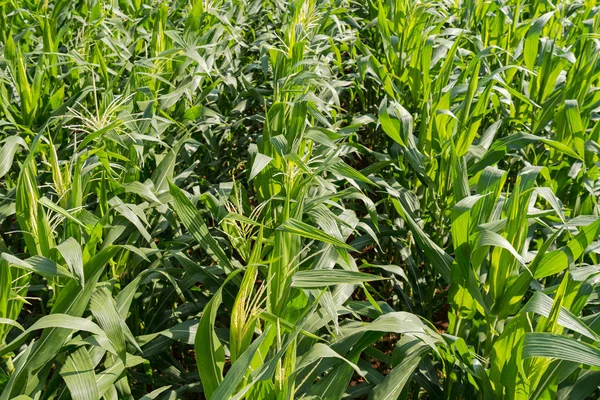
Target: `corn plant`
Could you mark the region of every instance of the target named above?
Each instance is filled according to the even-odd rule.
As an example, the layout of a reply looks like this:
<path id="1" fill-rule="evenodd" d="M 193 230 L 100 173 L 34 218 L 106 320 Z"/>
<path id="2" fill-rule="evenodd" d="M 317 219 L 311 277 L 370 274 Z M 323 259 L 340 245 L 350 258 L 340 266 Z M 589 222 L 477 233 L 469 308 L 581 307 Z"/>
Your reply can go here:
<path id="1" fill-rule="evenodd" d="M 176 0 L 168 3 L 142 0 L 31 1 L 0 1 L 0 399 L 387 399 L 595 399 L 600 396 L 599 215 L 600 5 L 588 0 L 553 2 L 535 0 L 475 1 L 369 0 L 365 2 L 300 0 Z"/>

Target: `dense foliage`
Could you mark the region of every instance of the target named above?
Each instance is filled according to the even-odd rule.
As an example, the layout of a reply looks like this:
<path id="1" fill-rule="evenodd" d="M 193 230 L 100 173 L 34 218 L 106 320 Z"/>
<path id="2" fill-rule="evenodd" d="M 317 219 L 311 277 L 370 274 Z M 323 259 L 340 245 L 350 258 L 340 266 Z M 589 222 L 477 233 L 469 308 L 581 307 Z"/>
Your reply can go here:
<path id="1" fill-rule="evenodd" d="M 600 399 L 600 206 L 600 5 L 594 0 L 363 0 L 167 0 L 0 0 L 0 400 L 17 399 L 375 399 Z"/>

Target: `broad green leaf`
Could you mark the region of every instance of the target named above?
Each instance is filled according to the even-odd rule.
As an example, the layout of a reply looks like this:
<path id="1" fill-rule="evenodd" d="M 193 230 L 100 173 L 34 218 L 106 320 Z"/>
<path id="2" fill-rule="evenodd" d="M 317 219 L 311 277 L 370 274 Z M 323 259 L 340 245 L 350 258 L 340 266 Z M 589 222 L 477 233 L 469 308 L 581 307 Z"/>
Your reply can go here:
<path id="1" fill-rule="evenodd" d="M 564 327 L 589 338 L 594 341 L 600 341 L 600 337 L 589 327 L 582 321 L 565 308 L 561 307 L 557 322 Z M 553 305 L 553 299 L 542 292 L 535 292 L 532 297 L 522 309 L 522 312 L 534 312 L 547 318 L 550 316 Z"/>
<path id="2" fill-rule="evenodd" d="M 85 331 L 102 337 L 106 337 L 104 331 L 97 325 L 91 321 L 80 317 L 75 317 L 65 314 L 51 314 L 41 318 L 7 345 L 0 346 L 0 355 L 3 355 L 19 347 L 33 331 L 50 328 L 62 328 L 71 331 Z"/>
<path id="3" fill-rule="evenodd" d="M 98 288 L 92 295 L 90 301 L 90 309 L 95 319 L 103 330 L 121 359 L 125 363 L 126 357 L 125 336 L 123 328 L 125 324 L 118 312 L 111 294 L 106 288 Z"/>
<path id="4" fill-rule="evenodd" d="M 20 324 L 16 321 L 6 318 L 0 318 L 0 325 L 9 325 L 17 328 L 22 331 L 26 330 L 21 326 L 23 325 Z"/>
<path id="5" fill-rule="evenodd" d="M 327 345 L 321 343 L 317 343 L 312 346 L 310 350 L 301 357 L 298 361 L 296 368 L 299 369 L 309 367 L 318 361 L 324 358 L 333 358 L 341 360 L 351 367 L 356 373 L 358 375 L 362 377 L 366 376 L 367 372 L 360 369 L 357 365 L 352 362 L 348 360 L 332 349 Z"/>
<path id="6" fill-rule="evenodd" d="M 453 261 L 451 256 L 430 239 L 430 238 L 421 228 L 407 211 L 407 207 L 398 199 L 392 199 L 392 203 L 405 220 L 413 233 L 416 242 L 424 250 L 427 257 L 430 260 L 434 267 L 446 282 L 450 282 L 450 274 L 451 266 Z"/>
<path id="7" fill-rule="evenodd" d="M 54 203 L 46 197 L 42 197 L 39 199 L 39 203 L 51 210 L 59 214 L 87 230 L 88 228 L 86 225 L 66 210 Z"/>
<path id="8" fill-rule="evenodd" d="M 272 158 L 263 154 L 259 153 L 257 153 L 254 159 L 254 161 L 252 167 L 248 180 L 250 181 L 260 173 L 272 160 Z"/>
<path id="9" fill-rule="evenodd" d="M 355 271 L 339 270 L 329 269 L 327 270 L 309 270 L 296 272 L 292 277 L 292 286 L 300 288 L 314 288 L 330 286 L 341 284 L 359 284 L 365 282 L 379 280 L 384 280 L 388 278 L 378 276 Z"/>
<path id="10" fill-rule="evenodd" d="M 14 155 L 20 147 L 27 149 L 28 147 L 25 141 L 19 136 L 15 135 L 16 136 L 10 136 L 1 141 L 2 145 L 0 149 L 0 178 L 2 178 L 9 170 L 13 164 Z"/>
<path id="11" fill-rule="evenodd" d="M 277 228 L 280 231 L 291 233 L 304 237 L 322 242 L 352 251 L 356 251 L 353 247 L 337 239 L 314 227 L 306 223 L 293 219 L 289 219 Z"/>
<path id="12" fill-rule="evenodd" d="M 206 398 L 210 400 L 219 386 L 223 381 L 223 372 L 225 361 L 225 355 L 223 346 L 216 334 L 215 329 L 215 322 L 220 305 L 222 301 L 222 287 L 226 285 L 228 281 L 234 278 L 241 270 L 237 270 L 229 276 L 223 285 L 214 295 L 204 308 L 197 330 L 194 343 L 194 348 L 196 355 L 196 363 Z"/>
<path id="13" fill-rule="evenodd" d="M 39 256 L 35 256 L 25 260 L 21 260 L 7 253 L 2 253 L 1 257 L 11 265 L 20 268 L 37 273 L 48 278 L 61 277 L 66 277 L 71 278 L 73 277 L 70 272 L 54 262 L 44 257 Z"/>
<path id="14" fill-rule="evenodd" d="M 173 198 L 173 207 L 179 218 L 184 225 L 190 232 L 203 249 L 217 261 L 221 267 L 228 272 L 232 272 L 234 268 L 230 260 L 221 247 L 211 235 L 200 213 L 186 196 L 183 191 L 170 182 L 170 192 Z"/>
<path id="15" fill-rule="evenodd" d="M 69 238 L 57 246 L 56 245 L 56 250 L 58 250 L 69 267 L 70 271 L 79 279 L 82 286 L 84 286 L 85 282 L 84 272 L 83 267 L 83 257 L 81 247 L 79 243 L 73 238 Z"/>
<path id="16" fill-rule="evenodd" d="M 404 357 L 399 364 L 395 366 L 386 376 L 383 381 L 376 386 L 375 387 L 370 398 L 374 400 L 386 400 L 397 399 L 405 386 L 413 376 L 413 372 L 418 365 L 424 355 L 429 351 L 428 347 L 421 342 L 416 342 L 409 353 L 405 354 Z"/>
<path id="17" fill-rule="evenodd" d="M 100 399 L 96 382 L 96 376 L 93 364 L 87 349 L 84 347 L 80 347 L 68 356 L 60 370 L 60 374 L 66 383 L 73 400 L 95 400 Z"/>
<path id="18" fill-rule="evenodd" d="M 560 248 L 547 253 L 541 259 L 538 266 L 535 271 L 534 277 L 538 279 L 558 273 L 566 269 L 581 256 L 592 241 L 600 235 L 600 220 L 595 220 L 594 222 L 582 228 L 578 234 L 564 246 Z"/>
<path id="19" fill-rule="evenodd" d="M 589 344 L 569 337 L 548 333 L 526 333 L 523 348 L 523 358 L 539 357 L 556 359 L 569 361 L 596 367 L 600 367 L 600 348 Z"/>
<path id="20" fill-rule="evenodd" d="M 232 366 L 225 377 L 216 390 L 213 395 L 213 398 L 218 399 L 227 399 L 232 396 L 248 372 L 252 359 L 269 332 L 269 328 L 266 329 L 240 356 Z"/>

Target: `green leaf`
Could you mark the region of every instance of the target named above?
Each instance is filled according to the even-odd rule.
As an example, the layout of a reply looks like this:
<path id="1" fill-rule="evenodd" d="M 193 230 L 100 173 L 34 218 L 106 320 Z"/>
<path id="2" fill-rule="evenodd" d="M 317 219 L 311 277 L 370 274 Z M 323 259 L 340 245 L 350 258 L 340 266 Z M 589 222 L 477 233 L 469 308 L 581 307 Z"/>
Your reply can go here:
<path id="1" fill-rule="evenodd" d="M 585 154 L 584 146 L 585 142 L 585 128 L 581 119 L 580 112 L 577 100 L 565 100 L 565 112 L 569 134 L 573 141 L 576 152 L 579 154 L 580 158 L 583 158 Z"/>
<path id="2" fill-rule="evenodd" d="M 375 185 L 371 180 L 355 169 L 351 167 L 342 161 L 338 161 L 328 166 L 327 169 L 344 178 L 354 181 L 358 181 L 369 184 Z"/>
<path id="3" fill-rule="evenodd" d="M 35 256 L 25 260 L 21 260 L 7 253 L 2 253 L 0 256 L 11 265 L 26 270 L 37 273 L 47 278 L 64 277 L 72 278 L 73 277 L 70 272 L 54 262 L 44 257 L 39 256 Z"/>
<path id="4" fill-rule="evenodd" d="M 60 252 L 63 258 L 69 267 L 71 273 L 78 277 L 82 286 L 85 284 L 85 280 L 83 266 L 83 257 L 81 247 L 79 243 L 73 238 L 69 238 L 63 242 L 59 245 L 54 248 Z"/>
<path id="5" fill-rule="evenodd" d="M 254 161 L 248 179 L 250 181 L 260 173 L 260 172 L 274 159 L 270 157 L 260 153 L 257 153 L 254 159 Z"/>
<path id="6" fill-rule="evenodd" d="M 492 231 L 486 230 L 481 230 L 478 243 L 478 248 L 486 247 L 491 246 L 497 247 L 505 249 L 511 253 L 520 264 L 525 265 L 525 262 L 523 258 L 514 248 L 506 238 Z"/>
<path id="7" fill-rule="evenodd" d="M 104 331 L 100 327 L 90 320 L 78 317 L 74 317 L 66 314 L 51 314 L 43 317 L 38 320 L 33 325 L 23 332 L 8 344 L 0 347 L 0 356 L 7 354 L 20 346 L 27 338 L 31 333 L 37 330 L 51 328 L 62 328 L 70 332 L 75 331 L 84 331 L 106 338 Z"/>
<path id="8" fill-rule="evenodd" d="M 27 149 L 28 147 L 25 141 L 19 136 L 15 135 L 16 136 L 10 136 L 1 141 L 3 145 L 0 149 L 0 178 L 2 178 L 10 169 L 13 164 L 14 155 L 20 147 Z"/>
<path id="9" fill-rule="evenodd" d="M 293 219 L 288 219 L 288 220 L 277 228 L 277 229 L 281 231 L 295 234 L 300 236 L 319 241 L 352 251 L 356 251 L 353 247 L 335 238 L 312 226 L 300 221 Z"/>
<path id="10" fill-rule="evenodd" d="M 183 224 L 190 232 L 203 249 L 228 272 L 232 272 L 234 268 L 230 260 L 221 247 L 211 235 L 206 224 L 203 219 L 200 212 L 194 206 L 181 189 L 170 182 L 170 192 L 173 198 L 173 208 Z"/>
<path id="11" fill-rule="evenodd" d="M 161 192 L 165 191 L 169 189 L 169 180 L 173 178 L 174 168 L 176 161 L 176 156 L 175 152 L 171 148 L 152 174 L 151 179 L 157 192 Z"/>
<path id="12" fill-rule="evenodd" d="M 9 325 L 17 328 L 22 331 L 24 331 L 24 329 L 21 324 L 18 323 L 18 322 L 11 319 L 5 318 L 0 318 L 0 325 Z"/>
<path id="13" fill-rule="evenodd" d="M 594 222 L 582 228 L 578 234 L 564 246 L 558 249 L 546 253 L 540 261 L 538 266 L 535 271 L 534 277 L 537 279 L 546 277 L 560 272 L 565 270 L 583 254 L 585 250 L 600 234 L 600 219 L 596 219 Z"/>
<path id="14" fill-rule="evenodd" d="M 152 181 L 147 181 L 146 183 L 136 182 L 125 183 L 123 186 L 126 192 L 133 193 L 138 195 L 145 200 L 151 202 L 162 203 L 155 194 L 149 187 L 148 182 L 152 185 Z"/>
<path id="15" fill-rule="evenodd" d="M 222 301 L 222 290 L 225 285 L 238 274 L 242 270 L 237 270 L 228 276 L 225 282 L 214 295 L 204 308 L 197 330 L 194 345 L 194 349 L 196 353 L 196 361 L 199 375 L 204 391 L 205 397 L 210 400 L 217 389 L 223 380 L 223 372 L 225 361 L 225 355 L 223 347 L 215 331 L 215 322 L 219 307 Z"/>
<path id="16" fill-rule="evenodd" d="M 362 370 L 361 368 L 354 363 L 350 361 L 332 349 L 327 345 L 321 343 L 317 343 L 312 346 L 310 350 L 306 353 L 298 360 L 296 368 L 299 369 L 305 368 L 310 366 L 324 358 L 333 358 L 341 360 L 351 367 L 355 371 L 357 375 L 363 377 L 367 375 L 367 371 Z"/>
<path id="17" fill-rule="evenodd" d="M 539 357 L 563 360 L 596 367 L 600 367 L 600 350 L 598 347 L 564 336 L 548 333 L 526 333 L 525 336 L 523 351 L 523 358 Z"/>
<path id="18" fill-rule="evenodd" d="M 416 341 L 408 352 L 404 356 L 401 362 L 392 369 L 385 377 L 383 381 L 375 386 L 369 399 L 376 400 L 392 400 L 398 398 L 408 381 L 413 377 L 413 373 L 424 355 L 429 351 L 429 348 L 421 342 Z"/>
<path id="19" fill-rule="evenodd" d="M 39 203 L 51 210 L 56 212 L 66 218 L 87 230 L 89 228 L 85 224 L 76 218 L 70 213 L 66 210 L 54 203 L 46 197 L 42 197 L 39 199 Z"/>
<path id="20" fill-rule="evenodd" d="M 555 13 L 553 10 L 535 19 L 525 38 L 524 47 L 523 52 L 526 66 L 529 70 L 533 70 L 538 54 L 539 39 L 544 27 L 550 19 Z"/>
<path id="21" fill-rule="evenodd" d="M 327 269 L 321 270 L 309 270 L 296 272 L 292 277 L 292 286 L 300 288 L 316 288 L 336 285 L 341 284 L 359 284 L 365 282 L 379 280 L 384 280 L 388 278 L 378 276 L 355 271 Z"/>
<path id="22" fill-rule="evenodd" d="M 96 327 L 101 335 L 105 336 L 103 331 L 90 321 L 79 318 L 85 311 L 92 293 L 103 271 L 104 267 L 113 256 L 118 252 L 119 248 L 109 246 L 98 253 L 84 265 L 84 270 L 86 285 L 82 288 L 74 279 L 61 289 L 60 293 L 56 300 L 49 316 L 58 319 L 56 326 L 52 326 L 45 328 L 40 337 L 34 344 L 31 354 L 27 359 L 23 368 L 23 372 L 30 370 L 37 370 L 48 363 L 61 349 L 65 341 L 72 331 L 73 324 L 69 324 L 65 327 L 59 326 L 58 322 L 65 321 L 60 317 L 64 314 L 68 314 L 68 318 L 73 318 L 77 321 L 82 320 Z"/>
<path id="23" fill-rule="evenodd" d="M 234 393 L 248 372 L 252 360 L 259 347 L 263 342 L 267 336 L 270 328 L 266 329 L 241 355 L 233 365 L 214 393 L 212 397 L 216 399 L 229 399 Z"/>
<path id="24" fill-rule="evenodd" d="M 600 337 L 589 327 L 582 321 L 562 306 L 558 316 L 558 324 L 580 334 L 589 338 L 594 341 L 600 341 Z M 536 292 L 522 309 L 521 312 L 534 312 L 549 319 L 553 305 L 553 299 L 542 292 Z"/>
<path id="25" fill-rule="evenodd" d="M 125 364 L 126 356 L 125 337 L 122 326 L 126 326 L 118 312 L 111 294 L 106 288 L 99 288 L 91 295 L 90 305 L 90 309 L 95 319 L 103 330 L 121 359 Z"/>
<path id="26" fill-rule="evenodd" d="M 392 198 L 392 202 L 398 212 L 403 216 L 414 236 L 416 242 L 424 251 L 426 256 L 431 262 L 434 267 L 446 282 L 450 283 L 450 272 L 453 261 L 452 257 L 434 242 L 429 237 L 414 220 L 410 213 L 407 212 L 407 208 L 400 200 Z"/>
<path id="27" fill-rule="evenodd" d="M 96 381 L 96 376 L 90 355 L 85 347 L 80 347 L 68 356 L 60 370 L 60 374 L 66 383 L 73 400 L 97 400 L 100 398 Z"/>

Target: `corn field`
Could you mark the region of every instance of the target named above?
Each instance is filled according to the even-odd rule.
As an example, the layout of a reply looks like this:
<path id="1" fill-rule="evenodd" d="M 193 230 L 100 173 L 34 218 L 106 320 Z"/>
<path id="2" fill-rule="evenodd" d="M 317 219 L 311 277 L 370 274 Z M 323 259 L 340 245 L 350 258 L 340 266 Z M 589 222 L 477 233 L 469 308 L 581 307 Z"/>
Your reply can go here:
<path id="1" fill-rule="evenodd" d="M 0 0 L 0 400 L 200 399 L 207 400 L 419 400 L 598 400 L 600 393 L 600 4 L 595 0 L 51 0 Z"/>

